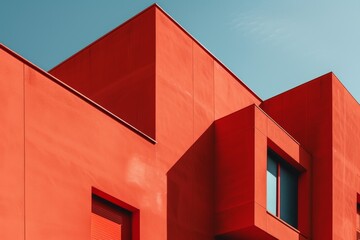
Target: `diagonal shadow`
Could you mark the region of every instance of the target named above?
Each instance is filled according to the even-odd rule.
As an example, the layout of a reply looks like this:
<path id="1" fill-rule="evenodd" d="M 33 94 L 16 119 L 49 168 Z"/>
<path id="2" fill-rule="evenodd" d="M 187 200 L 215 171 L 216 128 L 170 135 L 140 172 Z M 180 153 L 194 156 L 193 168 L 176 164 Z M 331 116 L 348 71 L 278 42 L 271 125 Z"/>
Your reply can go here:
<path id="1" fill-rule="evenodd" d="M 172 240 L 207 240 L 214 239 L 214 204 L 215 194 L 214 175 L 215 149 L 214 124 L 212 124 L 185 153 L 167 173 L 167 239 Z"/>

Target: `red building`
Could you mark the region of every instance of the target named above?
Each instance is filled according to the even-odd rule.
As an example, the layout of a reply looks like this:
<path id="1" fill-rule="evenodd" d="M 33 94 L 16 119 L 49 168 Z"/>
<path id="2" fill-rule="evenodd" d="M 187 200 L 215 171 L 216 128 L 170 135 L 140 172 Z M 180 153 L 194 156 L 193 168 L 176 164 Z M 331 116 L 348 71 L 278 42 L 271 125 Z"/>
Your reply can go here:
<path id="1" fill-rule="evenodd" d="M 332 72 L 266 100 L 262 100 L 155 4 L 48 72 L 43 71 L 4 46 L 0 46 L 0 97 L 1 107 L 0 176 L 1 183 L 0 204 L 0 239 L 53 239 L 192 240 L 228 239 L 343 240 L 359 239 L 360 173 L 360 106 Z"/>

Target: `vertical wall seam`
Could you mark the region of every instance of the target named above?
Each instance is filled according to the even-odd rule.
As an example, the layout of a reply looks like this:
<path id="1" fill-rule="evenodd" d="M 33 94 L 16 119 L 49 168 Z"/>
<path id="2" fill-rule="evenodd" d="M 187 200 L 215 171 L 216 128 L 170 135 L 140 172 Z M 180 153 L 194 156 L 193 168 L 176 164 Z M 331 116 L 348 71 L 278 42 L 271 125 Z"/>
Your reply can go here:
<path id="1" fill-rule="evenodd" d="M 154 13 L 154 113 L 155 117 L 154 126 L 154 135 L 155 141 L 157 138 L 157 8 L 155 8 Z M 156 155 L 155 154 L 155 159 L 157 159 Z M 156 151 L 155 152 L 156 154 Z"/>
<path id="2" fill-rule="evenodd" d="M 154 138 L 156 141 L 157 137 L 157 33 L 157 13 L 157 8 L 155 8 L 154 11 L 154 92 L 155 90 L 154 97 L 154 113 L 155 117 L 154 126 L 155 131 L 154 134 Z M 158 145 L 156 144 L 154 148 L 154 157 L 156 161 L 158 161 L 157 152 Z M 167 207 L 167 200 L 166 202 L 166 209 Z M 167 187 L 167 183 L 165 187 L 166 189 Z M 167 235 L 167 231 L 166 229 L 166 233 Z"/>
<path id="3" fill-rule="evenodd" d="M 26 182 L 26 166 L 25 159 L 26 159 L 25 148 L 25 107 L 25 68 L 26 70 L 24 62 L 23 65 L 23 172 L 24 170 L 23 177 L 23 191 L 24 197 L 23 195 L 24 203 L 24 240 L 26 239 L 26 188 L 25 190 Z"/>
<path id="4" fill-rule="evenodd" d="M 215 122 L 216 118 L 215 109 L 216 109 L 215 105 L 216 101 L 216 97 L 215 92 L 216 94 L 215 83 L 215 62 L 213 58 L 212 57 L 213 73 L 212 79 L 213 83 L 213 119 Z"/>
<path id="5" fill-rule="evenodd" d="M 192 59 L 192 86 L 193 98 L 192 96 L 193 102 L 193 118 L 192 116 L 193 120 L 193 144 L 195 141 L 195 89 L 194 84 L 195 86 L 194 81 L 194 41 L 191 41 L 192 58 L 191 61 Z"/>
<path id="6" fill-rule="evenodd" d="M 211 58 L 212 70 L 212 79 L 210 79 L 213 83 L 212 87 L 213 87 L 212 91 L 213 97 L 213 107 L 212 105 L 213 111 L 213 120 L 212 124 L 213 132 L 213 140 L 212 138 L 213 146 L 213 176 L 214 178 L 212 183 L 213 185 L 213 197 L 214 195 L 213 202 L 213 234 L 215 237 L 216 230 L 215 230 L 218 224 L 217 223 L 216 213 L 217 203 L 215 196 L 216 196 L 218 191 L 217 189 L 217 185 L 216 181 L 218 173 L 216 168 L 217 160 L 217 150 L 216 145 L 217 141 L 216 136 L 215 113 L 215 67 L 214 60 L 215 59 Z"/>

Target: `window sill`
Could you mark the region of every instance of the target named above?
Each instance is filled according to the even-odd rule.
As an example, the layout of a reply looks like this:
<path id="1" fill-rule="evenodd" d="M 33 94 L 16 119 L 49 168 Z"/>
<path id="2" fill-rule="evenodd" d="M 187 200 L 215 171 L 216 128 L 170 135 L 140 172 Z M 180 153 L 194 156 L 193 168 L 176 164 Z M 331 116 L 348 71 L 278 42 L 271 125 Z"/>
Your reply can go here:
<path id="1" fill-rule="evenodd" d="M 268 211 L 266 211 L 268 215 L 272 217 L 286 226 L 292 230 L 296 232 L 304 237 L 307 237 L 303 235 L 302 235 L 299 230 L 287 223 L 283 220 L 279 218 L 280 217 L 274 215 Z"/>

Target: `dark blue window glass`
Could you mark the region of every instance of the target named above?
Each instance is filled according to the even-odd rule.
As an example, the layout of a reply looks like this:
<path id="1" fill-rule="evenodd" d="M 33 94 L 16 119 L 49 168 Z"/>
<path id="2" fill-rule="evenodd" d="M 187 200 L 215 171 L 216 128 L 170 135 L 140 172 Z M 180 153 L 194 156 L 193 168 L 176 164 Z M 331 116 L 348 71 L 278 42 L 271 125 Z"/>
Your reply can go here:
<path id="1" fill-rule="evenodd" d="M 298 175 L 291 166 L 284 165 L 280 165 L 280 170 L 281 174 L 280 181 L 280 218 L 292 226 L 297 228 L 298 222 Z"/>
<path id="2" fill-rule="evenodd" d="M 293 227 L 297 228 L 298 222 L 298 174 L 296 170 L 291 166 L 283 159 L 273 151 L 270 149 L 268 150 L 267 167 L 267 211 L 279 217 Z M 280 205 L 280 209 L 277 209 L 278 204 Z M 281 199 L 278 199 L 279 194 Z M 277 193 L 280 191 L 280 194 Z"/>

